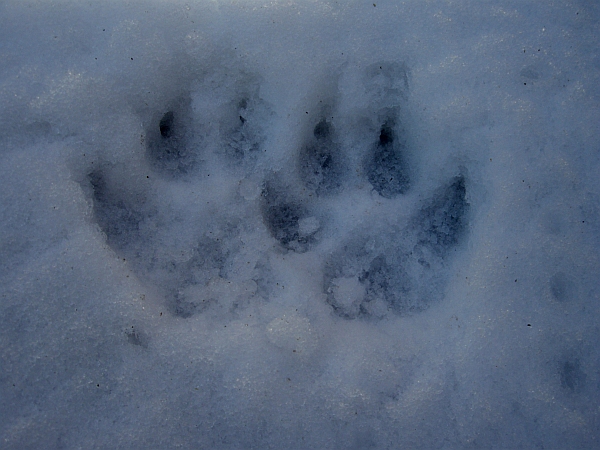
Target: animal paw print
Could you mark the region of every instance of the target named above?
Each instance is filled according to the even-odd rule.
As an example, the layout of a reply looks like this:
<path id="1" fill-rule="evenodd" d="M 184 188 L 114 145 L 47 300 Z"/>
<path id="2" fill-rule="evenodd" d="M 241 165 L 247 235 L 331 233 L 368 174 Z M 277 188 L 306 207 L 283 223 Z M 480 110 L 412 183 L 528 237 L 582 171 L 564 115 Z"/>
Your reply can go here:
<path id="1" fill-rule="evenodd" d="M 403 106 L 408 96 L 408 75 L 402 64 L 380 63 L 366 68 L 363 83 L 367 103 L 361 112 L 341 111 L 335 102 L 318 108 L 319 114 L 309 117 L 305 136 L 292 158 L 295 162 L 289 170 L 274 171 L 268 168 L 265 125 L 274 114 L 268 104 L 261 99 L 259 85 L 250 81 L 241 87 L 237 81 L 194 91 L 172 101 L 148 120 L 142 159 L 136 171 L 143 183 L 134 183 L 130 172 L 107 161 L 88 173 L 85 184 L 93 203 L 94 218 L 111 248 L 130 263 L 140 279 L 153 285 L 164 296 L 167 309 L 174 315 L 185 319 L 211 308 L 223 308 L 230 312 L 268 294 L 268 269 L 264 263 L 271 252 L 314 253 L 322 262 L 322 291 L 333 314 L 345 319 L 382 318 L 390 314 L 403 316 L 423 311 L 441 298 L 452 253 L 467 237 L 469 213 L 468 180 L 460 171 L 426 200 L 422 200 L 412 163 L 412 152 L 403 127 Z M 413 207 L 395 217 L 389 212 L 385 219 L 370 213 L 370 206 L 357 211 L 356 225 L 350 223 L 338 206 L 354 195 L 363 199 L 363 204 L 382 204 L 390 212 Z M 216 105 L 209 115 L 200 107 L 207 102 Z M 346 120 L 351 113 L 360 116 L 356 121 Z M 213 92 L 213 98 L 203 98 L 204 92 Z M 347 123 L 360 124 L 349 131 Z M 221 98 L 214 100 L 215 89 Z"/>
<path id="2" fill-rule="evenodd" d="M 341 246 L 326 263 L 323 287 L 329 303 L 337 315 L 349 319 L 361 317 L 382 317 L 391 312 L 402 315 L 423 311 L 440 298 L 444 281 L 444 270 L 452 251 L 465 237 L 469 207 L 466 197 L 465 176 L 459 175 L 437 191 L 434 197 L 426 201 L 405 225 L 391 227 L 375 236 L 363 235 L 353 239 Z"/>

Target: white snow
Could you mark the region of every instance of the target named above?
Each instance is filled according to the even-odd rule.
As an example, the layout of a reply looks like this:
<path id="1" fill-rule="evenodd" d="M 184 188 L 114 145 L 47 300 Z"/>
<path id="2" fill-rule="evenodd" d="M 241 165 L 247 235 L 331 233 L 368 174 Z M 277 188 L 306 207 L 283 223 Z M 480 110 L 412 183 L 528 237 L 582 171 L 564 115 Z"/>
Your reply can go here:
<path id="1" fill-rule="evenodd" d="M 593 2 L 485 1 L 269 1 L 158 0 L 122 2 L 9 0 L 0 2 L 0 448 L 209 448 L 213 449 L 600 448 L 600 326 L 600 7 Z"/>

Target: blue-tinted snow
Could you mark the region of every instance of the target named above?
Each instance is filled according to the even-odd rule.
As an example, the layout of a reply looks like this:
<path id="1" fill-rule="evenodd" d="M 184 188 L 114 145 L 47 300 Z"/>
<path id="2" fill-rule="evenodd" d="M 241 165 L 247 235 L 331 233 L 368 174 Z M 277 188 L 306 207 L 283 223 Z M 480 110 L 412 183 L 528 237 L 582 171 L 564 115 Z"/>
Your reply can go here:
<path id="1" fill-rule="evenodd" d="M 599 282 L 600 276 L 600 113 L 599 7 L 592 2 L 480 1 L 195 1 L 101 2 L 20 0 L 0 2 L 0 448 L 323 448 L 600 448 Z"/>

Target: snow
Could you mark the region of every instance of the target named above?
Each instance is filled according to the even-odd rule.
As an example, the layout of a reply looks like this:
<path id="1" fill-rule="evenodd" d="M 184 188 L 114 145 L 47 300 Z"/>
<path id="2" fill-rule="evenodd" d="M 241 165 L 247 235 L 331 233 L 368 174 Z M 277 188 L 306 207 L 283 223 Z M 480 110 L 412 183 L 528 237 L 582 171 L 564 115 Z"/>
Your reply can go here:
<path id="1" fill-rule="evenodd" d="M 600 301 L 600 63 L 598 47 L 600 9 L 594 2 L 478 1 L 179 1 L 113 2 L 11 0 L 0 2 L 0 448 L 41 448 L 320 448 L 600 448 L 600 353 L 598 349 Z"/>

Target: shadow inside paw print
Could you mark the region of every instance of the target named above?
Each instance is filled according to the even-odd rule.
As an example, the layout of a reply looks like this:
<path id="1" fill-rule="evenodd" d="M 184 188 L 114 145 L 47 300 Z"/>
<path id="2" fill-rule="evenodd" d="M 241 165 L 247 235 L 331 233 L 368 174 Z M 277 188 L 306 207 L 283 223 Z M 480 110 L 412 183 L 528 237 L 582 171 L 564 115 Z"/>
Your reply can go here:
<path id="1" fill-rule="evenodd" d="M 445 187 L 440 189 L 414 216 L 404 228 L 383 231 L 380 236 L 370 237 L 362 236 L 345 245 L 327 261 L 324 276 L 324 289 L 329 304 L 338 316 L 348 319 L 364 317 L 382 317 L 391 312 L 400 315 L 406 315 L 424 310 L 440 299 L 444 281 L 444 271 L 450 252 L 459 245 L 466 233 L 469 205 L 467 201 L 464 176 L 458 176 Z"/>
<path id="2" fill-rule="evenodd" d="M 394 129 L 394 120 L 390 119 L 383 124 L 380 131 L 378 141 L 373 146 L 365 164 L 368 180 L 371 184 L 376 192 L 383 197 L 390 199 L 407 192 L 409 188 L 409 184 L 408 167 L 404 156 L 405 147 L 403 143 L 399 142 Z"/>
<path id="3" fill-rule="evenodd" d="M 197 165 L 199 156 L 194 141 L 194 135 L 192 121 L 191 103 L 189 99 L 177 99 L 165 111 L 158 114 L 153 118 L 153 125 L 146 133 L 147 148 L 146 153 L 148 161 L 157 172 L 172 177 L 177 177 L 190 173 Z"/>
<path id="4" fill-rule="evenodd" d="M 262 220 L 272 236 L 286 249 L 301 253 L 308 251 L 318 240 L 321 225 L 319 219 L 310 212 L 311 197 L 304 192 L 299 193 L 285 184 L 277 175 L 272 175 L 265 184 L 262 194 Z"/>
<path id="5" fill-rule="evenodd" d="M 143 161 L 153 176 L 142 176 L 145 185 L 136 185 L 127 170 L 108 163 L 87 173 L 87 189 L 93 203 L 94 218 L 113 250 L 130 263 L 142 281 L 150 283 L 164 296 L 166 309 L 175 316 L 186 319 L 216 306 L 234 309 L 259 291 L 268 296 L 275 291 L 263 287 L 274 276 L 261 269 L 270 252 L 282 250 L 297 254 L 309 252 L 324 260 L 322 288 L 332 312 L 345 319 L 382 318 L 389 314 L 404 316 L 424 310 L 440 299 L 451 252 L 465 240 L 470 207 L 467 198 L 467 181 L 463 175 L 456 176 L 419 206 L 407 222 L 380 224 L 377 217 L 360 217 L 361 227 L 348 238 L 336 229 L 330 214 L 350 194 L 359 193 L 364 202 L 387 202 L 392 207 L 420 189 L 411 172 L 411 149 L 405 136 L 402 107 L 407 100 L 408 79 L 404 65 L 385 63 L 372 65 L 366 69 L 363 88 L 370 100 L 354 123 L 366 123 L 365 128 L 348 130 L 347 111 L 342 114 L 332 106 L 324 106 L 319 115 L 306 118 L 306 133 L 290 159 L 296 162 L 285 172 L 269 171 L 264 128 L 261 124 L 271 115 L 254 82 L 242 90 L 223 87 L 219 94 L 232 96 L 218 101 L 209 96 L 205 102 L 219 106 L 215 112 L 198 113 L 198 105 L 207 91 L 179 97 L 153 116 L 147 129 Z M 270 236 L 272 243 L 255 245 L 249 257 L 247 243 Z M 239 266 L 242 252 L 247 265 Z M 244 181 L 244 194 L 238 191 Z"/>
<path id="6" fill-rule="evenodd" d="M 204 286 L 215 278 L 223 278 L 227 276 L 226 267 L 236 245 L 236 240 L 225 241 L 218 236 L 211 236 L 211 232 L 196 237 L 192 236 L 187 240 L 187 245 L 179 247 L 165 247 L 163 235 L 175 230 L 161 229 L 166 211 L 159 212 L 153 201 L 147 198 L 150 193 L 138 190 L 132 191 L 111 183 L 110 168 L 106 168 L 89 173 L 88 179 L 92 189 L 93 209 L 95 218 L 100 228 L 106 236 L 107 242 L 114 251 L 131 265 L 141 279 L 151 283 L 164 295 L 167 310 L 179 317 L 186 318 L 204 310 L 210 301 L 206 298 L 190 298 L 186 293 L 197 286 Z M 235 226 L 230 226 L 226 232 L 228 236 L 235 236 L 237 231 Z"/>
<path id="7" fill-rule="evenodd" d="M 313 191 L 318 195 L 324 195 L 333 194 L 339 191 L 342 185 L 344 175 L 345 163 L 342 151 L 338 143 L 335 129 L 332 123 L 325 118 L 323 118 L 315 125 L 312 136 L 306 144 L 301 150 L 299 156 L 299 167 L 300 177 L 307 188 Z"/>
<path id="8" fill-rule="evenodd" d="M 231 158 L 238 161 L 254 157 L 260 150 L 264 141 L 264 137 L 261 128 L 256 124 L 257 120 L 263 120 L 266 113 L 266 105 L 258 99 L 256 94 L 252 96 L 244 96 L 230 106 L 230 115 L 222 124 L 220 128 L 220 134 L 223 144 L 224 153 Z"/>

